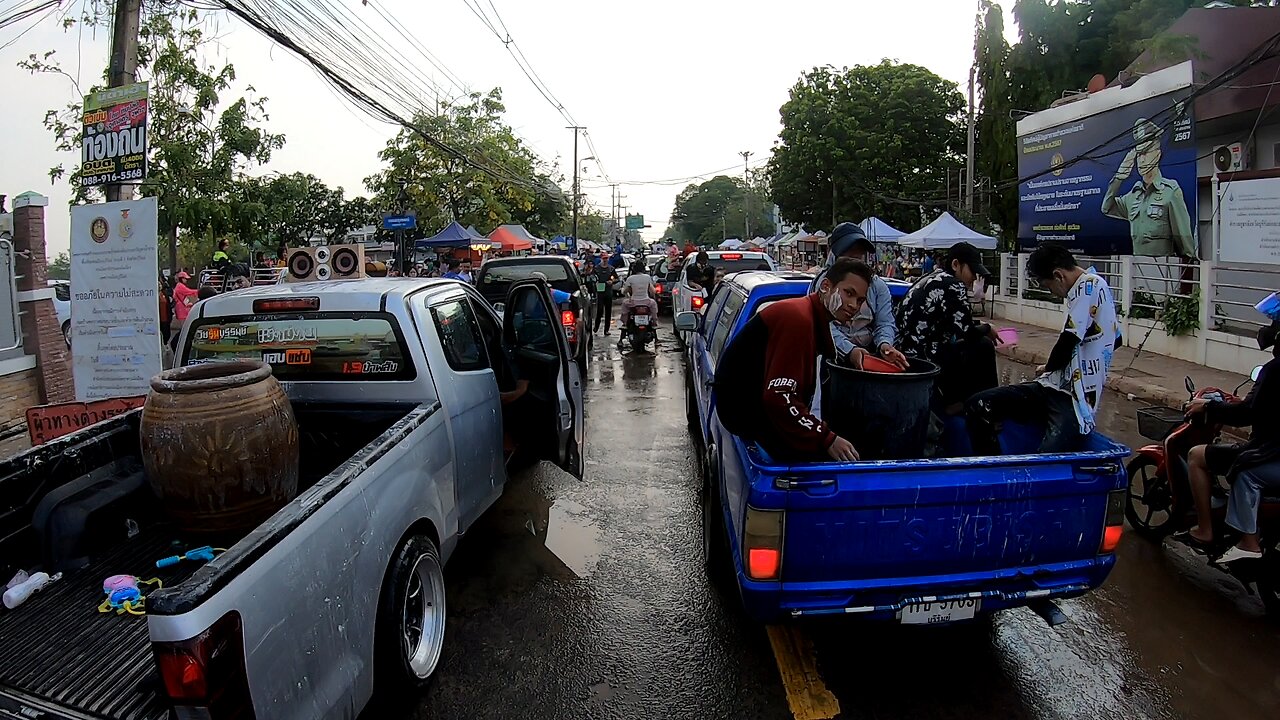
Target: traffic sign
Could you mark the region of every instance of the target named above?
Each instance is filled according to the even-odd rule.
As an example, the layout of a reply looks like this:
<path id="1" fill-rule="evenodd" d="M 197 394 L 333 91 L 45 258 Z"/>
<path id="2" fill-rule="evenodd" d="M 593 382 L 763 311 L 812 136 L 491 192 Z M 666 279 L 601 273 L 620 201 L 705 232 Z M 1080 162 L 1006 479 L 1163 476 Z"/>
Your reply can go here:
<path id="1" fill-rule="evenodd" d="M 407 230 L 416 228 L 416 215 L 410 214 L 401 215 L 389 214 L 383 214 L 382 228 L 388 230 Z"/>
<path id="2" fill-rule="evenodd" d="M 644 216 L 639 214 L 635 215 L 626 215 L 626 224 L 625 226 L 627 230 L 638 230 L 644 228 Z"/>

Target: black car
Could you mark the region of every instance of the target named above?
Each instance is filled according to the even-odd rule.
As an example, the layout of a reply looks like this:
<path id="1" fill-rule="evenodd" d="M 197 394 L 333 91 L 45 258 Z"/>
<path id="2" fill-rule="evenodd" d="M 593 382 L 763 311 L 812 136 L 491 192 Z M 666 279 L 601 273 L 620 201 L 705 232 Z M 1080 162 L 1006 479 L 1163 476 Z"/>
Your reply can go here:
<path id="1" fill-rule="evenodd" d="M 590 330 L 593 318 L 594 304 L 586 283 L 571 258 L 563 256 L 520 256 L 491 259 L 482 264 L 476 278 L 476 287 L 487 301 L 496 306 L 505 300 L 508 289 L 512 283 L 533 277 L 536 272 L 542 274 L 553 289 L 568 293 L 572 296 L 569 302 L 560 304 L 561 324 L 565 331 L 572 351 L 585 374 L 593 341 Z"/>

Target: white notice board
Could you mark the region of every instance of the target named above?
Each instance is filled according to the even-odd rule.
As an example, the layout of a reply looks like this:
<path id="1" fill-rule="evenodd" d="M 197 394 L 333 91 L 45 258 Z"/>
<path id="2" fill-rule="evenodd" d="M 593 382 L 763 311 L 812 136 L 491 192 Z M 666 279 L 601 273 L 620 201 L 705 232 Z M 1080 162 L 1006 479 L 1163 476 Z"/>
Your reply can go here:
<path id="1" fill-rule="evenodd" d="M 156 197 L 136 200 L 71 207 L 71 288 L 73 374 L 77 400 L 85 401 L 147 394 L 151 377 L 162 371 L 157 268 L 158 203 Z"/>
<path id="2" fill-rule="evenodd" d="M 1280 178 L 1264 178 L 1226 182 L 1220 189 L 1219 210 L 1221 214 L 1220 243 L 1218 258 L 1219 262 L 1280 265 Z"/>

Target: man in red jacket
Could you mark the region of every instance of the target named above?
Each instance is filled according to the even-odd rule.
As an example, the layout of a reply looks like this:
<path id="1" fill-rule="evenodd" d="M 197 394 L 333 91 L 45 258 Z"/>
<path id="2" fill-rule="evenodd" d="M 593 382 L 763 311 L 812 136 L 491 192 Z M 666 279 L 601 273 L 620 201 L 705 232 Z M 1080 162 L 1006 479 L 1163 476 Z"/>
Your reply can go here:
<path id="1" fill-rule="evenodd" d="M 871 268 L 859 260 L 839 259 L 830 268 L 814 294 L 776 302 L 758 313 L 729 344 L 716 367 L 717 413 L 725 428 L 745 440 L 759 444 L 776 462 L 854 461 L 860 457 L 849 440 L 835 435 L 812 409 L 818 384 L 818 366 L 822 356 L 835 357 L 829 323 L 845 323 L 857 314 L 866 300 L 873 275 Z"/>

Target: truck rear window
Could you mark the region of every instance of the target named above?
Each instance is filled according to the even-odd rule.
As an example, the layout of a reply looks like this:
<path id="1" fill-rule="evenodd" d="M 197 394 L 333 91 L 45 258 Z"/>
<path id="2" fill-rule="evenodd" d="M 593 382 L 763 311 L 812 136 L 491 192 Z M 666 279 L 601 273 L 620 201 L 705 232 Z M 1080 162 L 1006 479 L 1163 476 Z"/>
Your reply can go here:
<path id="1" fill-rule="evenodd" d="M 350 313 L 334 312 L 296 315 L 245 316 L 202 319 L 191 327 L 183 356 L 184 365 L 245 359 L 261 360 L 271 365 L 274 376 L 281 380 L 307 381 L 344 380 L 412 380 L 417 374 L 394 317 L 385 313 Z"/>

